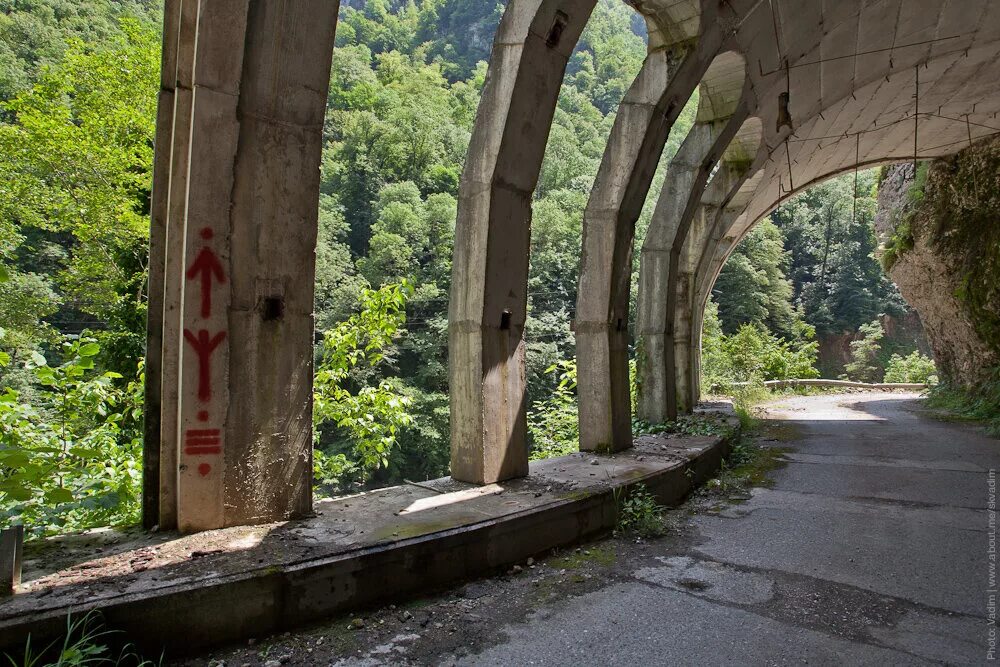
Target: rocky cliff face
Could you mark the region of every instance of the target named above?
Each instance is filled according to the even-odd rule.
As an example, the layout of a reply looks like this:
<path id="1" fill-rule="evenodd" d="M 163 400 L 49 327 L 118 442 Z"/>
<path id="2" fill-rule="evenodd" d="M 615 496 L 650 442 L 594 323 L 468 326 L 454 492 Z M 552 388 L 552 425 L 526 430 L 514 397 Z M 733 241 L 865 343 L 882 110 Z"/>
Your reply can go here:
<path id="1" fill-rule="evenodd" d="M 991 368 L 1000 365 L 1000 140 L 977 144 L 948 159 L 921 166 L 915 173 L 913 164 L 894 165 L 885 171 L 879 194 L 879 209 L 875 224 L 881 244 L 882 261 L 907 302 L 918 312 L 942 377 L 953 384 L 970 390 L 989 379 Z"/>

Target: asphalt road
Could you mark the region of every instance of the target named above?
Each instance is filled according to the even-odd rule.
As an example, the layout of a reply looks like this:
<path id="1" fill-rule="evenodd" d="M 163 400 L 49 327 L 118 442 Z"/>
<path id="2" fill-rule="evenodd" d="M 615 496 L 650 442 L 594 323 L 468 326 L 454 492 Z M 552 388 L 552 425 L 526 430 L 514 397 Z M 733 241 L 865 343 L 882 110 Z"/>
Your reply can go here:
<path id="1" fill-rule="evenodd" d="M 987 663 L 991 627 L 987 625 L 990 468 L 1000 469 L 1000 441 L 971 426 L 937 421 L 924 416 L 916 396 L 896 394 L 846 394 L 787 399 L 770 407 L 758 438 L 763 446 L 781 449 L 785 463 L 749 494 L 740 487 L 703 493 L 667 514 L 668 535 L 651 541 L 617 536 L 522 564 L 502 576 L 489 577 L 425 598 L 318 623 L 312 627 L 227 648 L 178 664 L 253 667 L 373 667 L 387 665 L 585 666 L 626 665 L 906 665 Z"/>
<path id="2" fill-rule="evenodd" d="M 913 395 L 851 394 L 794 398 L 774 405 L 767 416 L 781 446 L 790 448 L 787 466 L 772 473 L 773 487 L 755 489 L 751 500 L 716 513 L 695 515 L 692 538 L 681 544 L 671 540 L 656 541 L 650 562 L 603 588 L 549 605 L 501 630 L 506 640 L 453 662 L 476 665 L 590 665 L 977 664 L 986 662 L 990 629 L 986 621 L 988 601 L 988 470 L 1000 467 L 1000 442 L 969 426 L 932 420 L 921 414 Z"/>

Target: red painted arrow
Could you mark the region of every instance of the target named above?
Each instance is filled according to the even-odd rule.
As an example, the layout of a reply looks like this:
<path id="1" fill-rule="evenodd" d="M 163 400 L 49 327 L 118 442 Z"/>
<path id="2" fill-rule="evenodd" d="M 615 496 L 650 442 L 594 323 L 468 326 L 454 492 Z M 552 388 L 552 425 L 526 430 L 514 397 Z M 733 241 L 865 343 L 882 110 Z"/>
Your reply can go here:
<path id="1" fill-rule="evenodd" d="M 199 376 L 198 391 L 198 397 L 200 401 L 205 402 L 210 400 L 212 395 L 210 358 L 213 352 L 226 337 L 225 330 L 210 338 L 209 332 L 203 329 L 199 330 L 197 336 L 192 331 L 185 329 L 183 333 L 186 340 L 192 347 L 198 359 Z"/>
<path id="2" fill-rule="evenodd" d="M 201 281 L 201 316 L 206 318 L 211 316 L 211 290 L 213 278 L 221 284 L 226 283 L 223 267 L 213 251 L 206 246 L 200 252 L 186 274 L 187 279 L 192 280 L 200 275 Z"/>

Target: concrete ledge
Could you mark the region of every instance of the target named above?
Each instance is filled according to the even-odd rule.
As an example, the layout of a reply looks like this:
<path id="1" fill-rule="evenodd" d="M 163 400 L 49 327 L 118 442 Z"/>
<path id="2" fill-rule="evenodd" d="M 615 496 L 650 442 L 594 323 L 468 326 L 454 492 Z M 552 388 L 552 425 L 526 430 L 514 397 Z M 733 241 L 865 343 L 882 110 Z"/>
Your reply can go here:
<path id="1" fill-rule="evenodd" d="M 108 530 L 32 543 L 25 556 L 25 583 L 14 597 L 0 603 L 0 649 L 18 649 L 31 634 L 34 645 L 62 635 L 66 615 L 100 609 L 110 629 L 121 630 L 143 650 L 175 656 L 221 643 L 281 631 L 331 615 L 404 597 L 505 568 L 528 557 L 603 534 L 615 527 L 620 497 L 641 483 L 664 504 L 674 505 L 718 469 L 739 426 L 729 410 L 720 414 L 732 435 L 725 437 L 648 436 L 637 439 L 635 448 L 612 456 L 578 454 L 532 463 L 529 478 L 476 488 L 447 478 L 318 503 L 317 516 L 305 520 L 218 530 L 190 536 L 130 534 Z"/>

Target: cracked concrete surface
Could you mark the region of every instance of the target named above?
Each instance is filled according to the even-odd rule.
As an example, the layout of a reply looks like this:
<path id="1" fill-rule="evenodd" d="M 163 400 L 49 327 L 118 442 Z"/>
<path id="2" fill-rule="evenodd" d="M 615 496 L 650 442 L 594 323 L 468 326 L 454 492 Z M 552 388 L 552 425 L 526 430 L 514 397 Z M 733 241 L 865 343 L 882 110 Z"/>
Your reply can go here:
<path id="1" fill-rule="evenodd" d="M 218 652 L 185 664 L 268 665 L 361 665 L 416 664 L 476 665 L 827 664 L 978 664 L 986 661 L 987 471 L 1000 466 L 1000 443 L 970 426 L 933 421 L 922 414 L 916 395 L 873 393 L 790 398 L 768 406 L 759 436 L 762 445 L 789 448 L 784 467 L 772 472 L 773 488 L 757 488 L 750 493 L 703 493 L 667 515 L 668 535 L 653 541 L 613 538 L 565 552 L 424 600 L 320 624 L 308 630 Z"/>

